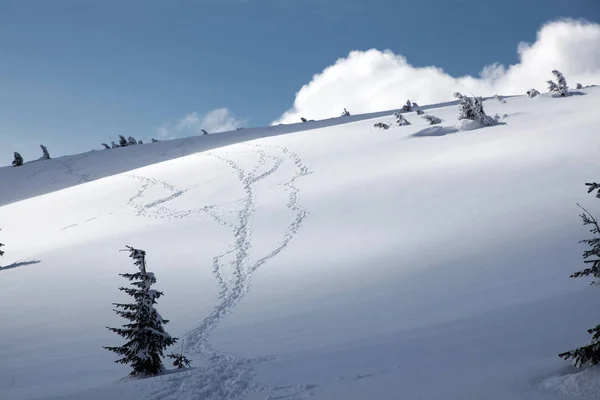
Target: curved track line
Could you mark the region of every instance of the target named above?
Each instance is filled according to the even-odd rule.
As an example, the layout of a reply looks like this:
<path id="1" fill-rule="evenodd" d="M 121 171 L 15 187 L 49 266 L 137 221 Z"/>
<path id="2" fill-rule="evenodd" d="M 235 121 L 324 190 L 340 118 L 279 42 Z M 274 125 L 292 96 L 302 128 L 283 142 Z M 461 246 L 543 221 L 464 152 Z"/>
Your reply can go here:
<path id="1" fill-rule="evenodd" d="M 189 353 L 198 355 L 205 361 L 205 365 L 180 374 L 170 375 L 160 378 L 161 387 L 150 398 L 169 400 L 188 398 L 211 400 L 235 400 L 242 399 L 251 391 L 268 392 L 266 399 L 300 399 L 311 395 L 316 385 L 303 385 L 275 388 L 262 387 L 254 381 L 255 367 L 258 363 L 270 360 L 272 356 L 249 358 L 217 350 L 208 343 L 208 337 L 224 317 L 231 313 L 249 291 L 252 275 L 262 266 L 273 259 L 286 248 L 297 233 L 308 212 L 299 205 L 299 190 L 295 185 L 296 180 L 309 174 L 308 170 L 299 155 L 284 147 L 253 146 L 259 157 L 258 163 L 249 171 L 244 170 L 238 163 L 217 153 L 204 153 L 206 155 L 218 158 L 230 166 L 243 188 L 243 196 L 238 202 L 236 222 L 230 226 L 233 238 L 233 246 L 213 258 L 213 274 L 220 289 L 219 301 L 208 316 L 198 326 L 187 333 L 184 338 Z M 252 224 L 256 203 L 256 185 L 278 171 L 284 162 L 294 165 L 294 173 L 282 187 L 290 193 L 285 207 L 293 212 L 293 216 L 278 244 L 264 256 L 251 263 L 249 258 L 253 240 Z M 232 279 L 227 282 L 224 278 L 225 269 L 232 273 Z M 276 150 L 279 154 L 267 154 L 266 150 Z M 229 257 L 229 263 L 224 262 Z"/>

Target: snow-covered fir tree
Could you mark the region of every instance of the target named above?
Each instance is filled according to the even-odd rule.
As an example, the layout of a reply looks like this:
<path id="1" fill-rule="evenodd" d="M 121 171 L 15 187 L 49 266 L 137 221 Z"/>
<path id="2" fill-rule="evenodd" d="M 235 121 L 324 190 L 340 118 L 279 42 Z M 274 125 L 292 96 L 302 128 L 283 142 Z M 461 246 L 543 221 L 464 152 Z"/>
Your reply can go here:
<path id="1" fill-rule="evenodd" d="M 116 148 L 121 147 L 113 141 L 111 141 L 111 148 L 114 148 L 112 149 Z"/>
<path id="2" fill-rule="evenodd" d="M 553 70 L 552 72 L 556 78 L 557 82 L 551 80 L 547 81 L 548 85 L 549 91 L 554 91 L 558 92 L 560 96 L 568 96 L 568 87 L 565 79 L 561 72 L 557 70 Z"/>
<path id="3" fill-rule="evenodd" d="M 131 365 L 132 369 L 131 376 L 144 376 L 155 375 L 165 370 L 162 361 L 164 349 L 175 343 L 177 339 L 170 336 L 164 329 L 164 325 L 170 321 L 163 319 L 155 308 L 156 300 L 162 296 L 162 292 L 150 288 L 156 281 L 154 274 L 146 270 L 146 253 L 142 250 L 126 246 L 134 263 L 138 268 L 140 272 L 120 274 L 124 278 L 128 279 L 133 287 L 123 287 L 119 289 L 134 298 L 135 302 L 129 304 L 113 303 L 117 314 L 131 322 L 119 328 L 107 328 L 128 340 L 124 345 L 117 347 L 106 346 L 104 348 L 123 357 L 114 362 Z"/>
<path id="4" fill-rule="evenodd" d="M 140 145 L 144 144 L 143 143 L 143 141 L 142 140 L 138 140 L 137 144 Z"/>
<path id="5" fill-rule="evenodd" d="M 464 119 L 475 120 L 475 114 L 472 105 L 471 99 L 457 92 L 454 93 L 454 97 L 460 99 L 459 106 L 459 120 Z"/>
<path id="6" fill-rule="evenodd" d="M 526 92 L 529 98 L 533 98 L 541 94 L 540 93 L 540 92 L 533 88 Z"/>
<path id="7" fill-rule="evenodd" d="M 104 143 L 101 143 L 104 148 L 105 149 L 109 149 L 111 148 L 108 144 Z"/>
<path id="8" fill-rule="evenodd" d="M 12 163 L 13 167 L 15 167 L 22 166 L 24 162 L 23 157 L 18 152 L 14 152 L 14 158 Z"/>
<path id="9" fill-rule="evenodd" d="M 483 108 L 483 97 L 470 97 L 459 94 L 461 93 L 455 93 L 455 96 L 460 99 L 459 106 L 459 120 L 466 119 L 479 121 L 483 126 L 490 126 L 495 124 L 496 122 L 494 119 L 486 114 Z M 459 97 L 456 96 L 458 94 Z"/>
<path id="10" fill-rule="evenodd" d="M 342 114 L 342 116 L 350 116 L 350 112 L 346 110 L 348 109 L 344 108 L 344 110 Z"/>
<path id="11" fill-rule="evenodd" d="M 154 138 L 152 138 L 151 141 L 153 143 L 159 142 L 160 141 Z"/>
<path id="12" fill-rule="evenodd" d="M 307 119 L 303 117 L 299 118 L 302 120 L 300 121 L 304 123 L 307 122 Z"/>
<path id="13" fill-rule="evenodd" d="M 441 119 L 432 115 L 423 115 L 422 118 L 428 121 L 430 125 L 437 124 L 441 123 Z"/>
<path id="14" fill-rule="evenodd" d="M 50 156 L 48 151 L 45 145 L 40 145 L 42 152 L 43 153 L 41 159 L 47 160 L 50 159 Z"/>
<path id="15" fill-rule="evenodd" d="M 397 121 L 396 121 L 399 126 L 410 125 L 410 123 L 400 112 L 396 112 L 394 115 L 396 116 Z"/>
<path id="16" fill-rule="evenodd" d="M 402 108 L 403 111 L 408 112 L 412 111 L 412 104 L 410 100 L 407 100 L 405 105 Z"/>
<path id="17" fill-rule="evenodd" d="M 125 147 L 129 145 L 129 143 L 127 139 L 122 135 L 119 135 L 119 147 Z"/>
<path id="18" fill-rule="evenodd" d="M 576 89 L 583 89 L 583 85 L 581 83 L 577 83 L 576 85 Z"/>
<path id="19" fill-rule="evenodd" d="M 3 256 L 4 254 L 4 250 L 3 252 L 2 247 L 6 246 L 2 243 L 0 243 L 0 256 Z"/>
<path id="20" fill-rule="evenodd" d="M 137 145 L 138 143 L 138 142 L 134 137 L 130 136 L 128 138 L 128 144 L 131 145 Z"/>
<path id="21" fill-rule="evenodd" d="M 201 129 L 202 134 L 204 135 L 208 135 L 208 133 L 205 129 Z"/>
<path id="22" fill-rule="evenodd" d="M 580 215 L 584 225 L 590 225 L 593 238 L 582 240 L 581 243 L 585 243 L 589 248 L 583 252 L 584 263 L 590 265 L 589 267 L 574 273 L 569 277 L 574 278 L 592 276 L 596 278 L 600 278 L 600 226 L 596 218 L 582 206 L 578 205 L 584 212 Z M 595 365 L 600 363 L 600 324 L 586 331 L 593 336 L 586 346 L 584 346 L 558 355 L 565 360 L 571 359 L 575 367 L 580 368 L 585 365 Z M 594 182 L 585 184 L 588 186 L 588 193 L 596 191 L 596 197 L 600 199 L 600 184 Z"/>

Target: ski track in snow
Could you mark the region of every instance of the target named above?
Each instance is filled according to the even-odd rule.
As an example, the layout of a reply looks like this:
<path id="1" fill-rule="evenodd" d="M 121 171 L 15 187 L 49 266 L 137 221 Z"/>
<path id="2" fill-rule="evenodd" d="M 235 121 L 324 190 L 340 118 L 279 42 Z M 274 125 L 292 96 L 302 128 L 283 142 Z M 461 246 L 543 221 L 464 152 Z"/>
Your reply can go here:
<path id="1" fill-rule="evenodd" d="M 93 153 L 89 152 L 81 155 L 77 157 L 72 157 L 67 160 L 69 161 L 60 161 L 61 165 L 66 169 L 66 174 L 77 178 L 77 183 L 83 183 L 90 182 L 95 180 L 95 175 L 93 171 L 86 173 L 79 173 L 73 169 L 73 164 L 92 155 Z"/>
<path id="2" fill-rule="evenodd" d="M 286 147 L 253 145 L 251 151 L 259 155 L 258 162 L 248 171 L 222 153 L 206 152 L 197 155 L 217 158 L 227 164 L 242 185 L 243 195 L 236 203 L 235 222 L 228 222 L 219 206 L 209 205 L 187 210 L 176 210 L 166 207 L 167 203 L 185 194 L 191 189 L 180 189 L 162 180 L 135 175 L 127 175 L 142 182 L 141 188 L 128 202 L 137 216 L 174 219 L 198 217 L 205 215 L 212 217 L 216 222 L 231 230 L 233 242 L 226 250 L 213 258 L 213 275 L 219 289 L 219 300 L 209 315 L 203 319 L 199 326 L 184 335 L 185 350 L 188 354 L 197 356 L 203 365 L 188 370 L 155 378 L 150 385 L 152 393 L 145 398 L 153 400 L 199 399 L 204 400 L 242 400 L 251 392 L 264 393 L 264 400 L 300 400 L 309 398 L 315 395 L 320 386 L 316 384 L 304 384 L 281 386 L 260 385 L 255 379 L 257 365 L 275 359 L 274 355 L 251 358 L 218 350 L 208 343 L 209 336 L 223 319 L 232 312 L 249 291 L 253 273 L 284 250 L 295 237 L 308 213 L 299 203 L 300 189 L 294 185 L 297 180 L 311 173 L 298 154 Z M 286 208 L 291 211 L 293 216 L 276 247 L 254 262 L 249 261 L 253 238 L 252 224 L 256 203 L 256 185 L 277 172 L 283 163 L 291 163 L 294 167 L 294 174 L 281 186 L 288 194 Z M 161 186 L 169 194 L 145 204 L 141 199 L 149 188 Z M 337 381 L 365 379 L 392 372 L 386 369 L 372 373 L 358 374 L 351 377 L 338 377 Z M 227 273 L 232 278 L 226 279 Z"/>
<path id="3" fill-rule="evenodd" d="M 288 399 L 304 399 L 312 395 L 316 385 L 297 385 L 282 387 L 262 387 L 254 382 L 254 368 L 258 363 L 273 360 L 273 356 L 247 358 L 215 349 L 208 342 L 208 337 L 222 319 L 228 315 L 250 290 L 251 277 L 253 273 L 284 250 L 296 235 L 308 212 L 299 205 L 299 190 L 295 185 L 296 180 L 310 173 L 299 155 L 285 147 L 254 146 L 246 145 L 259 156 L 258 162 L 248 171 L 223 153 L 208 152 L 197 155 L 218 158 L 230 167 L 242 186 L 244 195 L 236 203 L 234 223 L 226 220 L 220 206 L 209 205 L 187 210 L 177 210 L 166 207 L 169 202 L 185 194 L 191 189 L 180 189 L 160 179 L 135 175 L 127 176 L 142 182 L 141 189 L 127 202 L 138 216 L 160 219 L 165 218 L 171 219 L 190 218 L 207 215 L 223 226 L 231 230 L 234 242 L 226 250 L 213 258 L 213 274 L 219 289 L 219 300 L 209 315 L 194 329 L 183 337 L 187 353 L 197 355 L 204 361 L 204 365 L 181 373 L 162 376 L 155 380 L 159 387 L 154 387 L 150 399 L 175 399 L 188 398 L 212 400 L 220 399 L 227 400 L 242 399 L 251 391 L 267 392 L 265 400 Z M 249 262 L 253 238 L 252 225 L 256 202 L 256 185 L 278 171 L 281 165 L 286 162 L 294 165 L 294 174 L 282 186 L 288 193 L 288 200 L 284 207 L 293 212 L 293 217 L 277 246 L 255 262 Z M 152 187 L 161 187 L 168 195 L 145 203 L 142 198 Z M 226 272 L 231 276 L 230 280 L 225 278 Z"/>
<path id="4" fill-rule="evenodd" d="M 215 257 L 213 265 L 216 279 L 221 283 L 221 293 L 219 302 L 197 328 L 192 330 L 185 335 L 186 348 L 189 353 L 198 355 L 206 362 L 205 366 L 182 381 L 166 386 L 156 398 L 175 399 L 181 398 L 185 395 L 206 399 L 242 399 L 251 391 L 262 391 L 266 389 L 256 383 L 254 368 L 258 363 L 272 360 L 273 356 L 249 358 L 216 350 L 208 342 L 208 337 L 222 319 L 230 313 L 249 291 L 252 274 L 282 251 L 295 236 L 303 219 L 309 214 L 298 203 L 298 190 L 293 183 L 300 177 L 308 175 L 308 169 L 297 154 L 286 148 L 269 148 L 281 150 L 281 155 L 267 154 L 264 146 L 254 146 L 259 155 L 259 161 L 251 171 L 246 171 L 238 164 L 232 160 L 216 154 L 209 154 L 220 159 L 230 166 L 242 185 L 244 193 L 239 202 L 236 221 L 232 228 L 233 239 L 233 247 Z M 256 201 L 256 184 L 264 180 L 279 170 L 280 166 L 286 161 L 293 162 L 295 173 L 283 186 L 289 191 L 288 203 L 284 206 L 294 213 L 292 221 L 288 226 L 279 244 L 267 254 L 252 264 L 249 259 L 253 242 L 252 225 Z M 277 388 L 270 388 L 267 399 L 297 399 L 306 398 L 305 386 L 286 388 L 286 397 L 272 396 Z M 221 271 L 228 268 L 233 276 L 231 282 L 223 283 Z M 224 265 L 224 259 L 230 255 L 231 261 Z"/>

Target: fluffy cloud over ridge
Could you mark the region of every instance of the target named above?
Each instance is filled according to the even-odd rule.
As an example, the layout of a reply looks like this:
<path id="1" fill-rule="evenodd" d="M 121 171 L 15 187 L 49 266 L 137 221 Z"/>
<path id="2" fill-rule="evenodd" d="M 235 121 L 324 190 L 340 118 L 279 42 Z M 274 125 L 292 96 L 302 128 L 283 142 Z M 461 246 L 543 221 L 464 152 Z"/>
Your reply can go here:
<path id="1" fill-rule="evenodd" d="M 231 131 L 239 127 L 243 127 L 246 123 L 246 121 L 238 119 L 226 108 L 218 108 L 201 115 L 195 112 L 188 114 L 176 122 L 163 125 L 158 130 L 158 135 L 163 139 L 170 139 L 195 135 L 202 134 L 201 130 L 205 129 L 209 134 L 218 132 Z"/>
<path id="2" fill-rule="evenodd" d="M 385 50 L 352 51 L 346 58 L 339 59 L 332 65 L 313 77 L 311 82 L 303 86 L 297 94 L 292 108 L 284 113 L 274 124 L 299 122 L 300 118 L 321 119 L 339 116 L 344 107 L 355 113 L 370 112 L 398 108 L 409 98 L 421 104 L 449 101 L 455 91 L 483 95 L 504 94 L 523 94 L 532 87 L 546 92 L 546 80 L 553 78 L 550 70 L 557 69 L 564 74 L 569 85 L 574 87 L 577 81 L 583 84 L 600 84 L 600 25 L 585 21 L 561 20 L 548 23 L 541 27 L 533 44 L 520 43 L 518 47 L 519 63 L 509 66 L 494 64 L 484 67 L 479 76 L 452 77 L 437 67 L 413 67 L 404 57 Z"/>

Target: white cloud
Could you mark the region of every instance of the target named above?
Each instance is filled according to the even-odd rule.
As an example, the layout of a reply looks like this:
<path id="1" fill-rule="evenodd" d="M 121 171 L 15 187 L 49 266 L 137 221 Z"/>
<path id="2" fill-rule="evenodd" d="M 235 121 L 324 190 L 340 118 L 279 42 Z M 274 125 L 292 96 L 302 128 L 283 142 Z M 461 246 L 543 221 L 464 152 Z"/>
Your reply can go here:
<path id="1" fill-rule="evenodd" d="M 437 67 L 413 67 L 402 55 L 396 55 L 389 50 L 381 51 L 374 49 L 363 51 L 353 51 L 345 58 L 338 59 L 336 63 L 314 76 L 311 82 L 303 86 L 296 95 L 293 107 L 272 124 L 299 122 L 300 118 L 319 119 L 339 116 L 345 106 L 351 113 L 363 113 L 398 108 L 409 98 L 417 103 L 425 104 L 452 100 L 452 94 L 457 91 L 479 95 L 509 94 L 523 94 L 532 87 L 546 92 L 546 80 L 553 79 L 551 71 L 556 68 L 564 74 L 569 85 L 573 87 L 580 81 L 583 85 L 600 83 L 600 24 L 565 19 L 548 23 L 541 27 L 534 44 L 520 43 L 518 47 L 519 63 L 507 67 L 496 63 L 484 67 L 479 76 L 452 77 Z"/>
<path id="2" fill-rule="evenodd" d="M 206 130 L 209 134 L 214 133 L 234 130 L 245 125 L 247 121 L 238 119 L 226 108 L 219 108 L 208 112 L 204 115 L 200 115 L 196 112 L 190 113 L 176 122 L 163 125 L 157 131 L 158 136 L 163 139 L 170 139 L 195 135 L 202 134 L 202 129 Z"/>

